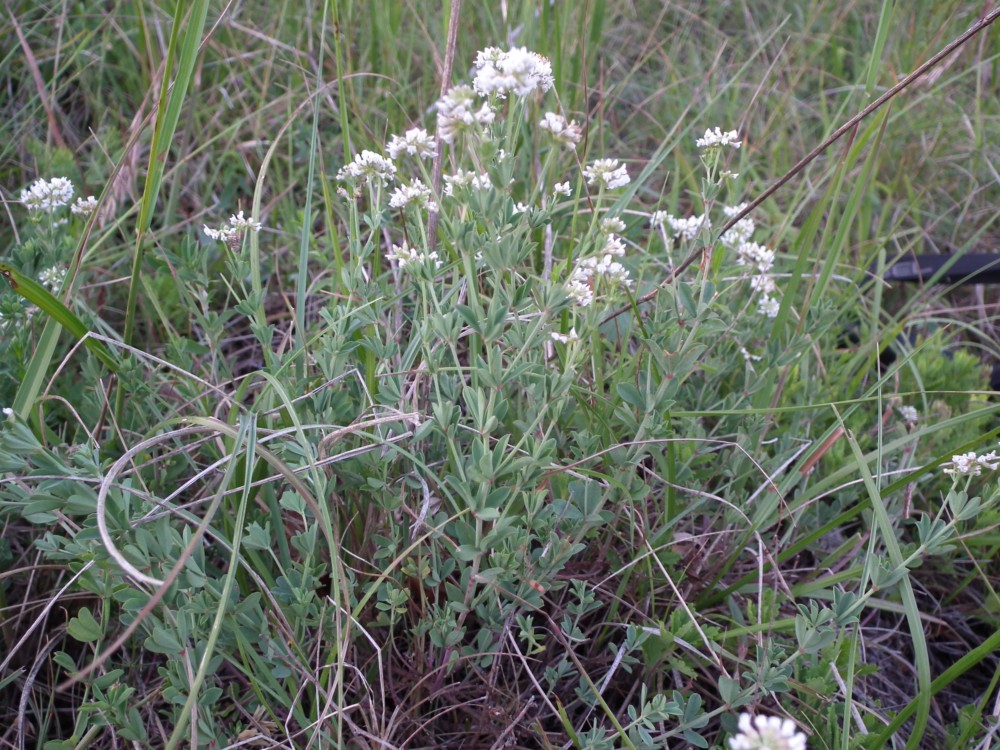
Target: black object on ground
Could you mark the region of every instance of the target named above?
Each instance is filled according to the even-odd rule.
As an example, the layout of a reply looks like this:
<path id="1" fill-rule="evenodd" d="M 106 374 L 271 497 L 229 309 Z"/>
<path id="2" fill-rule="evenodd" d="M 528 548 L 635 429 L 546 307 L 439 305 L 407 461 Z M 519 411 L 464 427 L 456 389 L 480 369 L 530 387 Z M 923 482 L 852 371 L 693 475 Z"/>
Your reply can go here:
<path id="1" fill-rule="evenodd" d="M 980 254 L 965 254 L 958 257 L 946 254 L 926 255 L 905 255 L 885 268 L 882 278 L 887 281 L 926 283 L 947 264 L 952 263 L 937 280 L 938 283 L 985 284 L 1000 284 L 1000 254 L 982 253 Z M 873 266 L 870 270 L 877 274 L 877 269 Z"/>
<path id="2" fill-rule="evenodd" d="M 926 283 L 950 261 L 949 267 L 936 279 L 937 283 L 948 284 L 1000 284 L 1000 254 L 990 253 L 971 253 L 956 257 L 950 254 L 917 255 L 913 254 L 904 255 L 883 270 L 882 278 L 887 281 Z M 1000 363 L 993 365 L 990 380 L 990 388 L 995 391 L 1000 391 Z M 885 358 L 891 351 L 891 347 L 886 347 L 879 359 Z M 896 357 L 893 351 L 887 362 L 883 361 L 883 365 L 890 364 Z M 877 267 L 873 265 L 870 269 L 873 274 L 877 274 Z"/>

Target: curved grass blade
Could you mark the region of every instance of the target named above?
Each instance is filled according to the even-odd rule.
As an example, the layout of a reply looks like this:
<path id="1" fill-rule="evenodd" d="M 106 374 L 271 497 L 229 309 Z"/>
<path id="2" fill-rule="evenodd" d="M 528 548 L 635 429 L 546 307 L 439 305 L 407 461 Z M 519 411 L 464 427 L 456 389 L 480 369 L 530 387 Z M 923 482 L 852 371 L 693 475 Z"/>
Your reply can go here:
<path id="1" fill-rule="evenodd" d="M 37 282 L 21 274 L 8 265 L 0 262 L 0 273 L 16 293 L 35 305 L 77 338 L 83 341 L 84 345 L 89 349 L 113 372 L 118 372 L 118 364 L 107 347 L 100 341 L 89 336 L 90 331 L 82 321 L 58 299 Z"/>

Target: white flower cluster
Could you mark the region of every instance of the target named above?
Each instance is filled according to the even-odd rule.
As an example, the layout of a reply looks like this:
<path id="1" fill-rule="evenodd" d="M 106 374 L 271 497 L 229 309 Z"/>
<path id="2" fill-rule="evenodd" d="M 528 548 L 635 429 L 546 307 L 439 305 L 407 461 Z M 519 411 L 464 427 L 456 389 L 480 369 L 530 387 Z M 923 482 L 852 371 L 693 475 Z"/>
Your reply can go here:
<path id="1" fill-rule="evenodd" d="M 552 88 L 554 82 L 551 64 L 546 58 L 523 47 L 512 48 L 506 52 L 496 47 L 490 47 L 478 52 L 476 59 L 473 86 L 476 92 L 483 96 L 495 95 L 502 99 L 510 92 L 524 99 L 535 91 L 545 92 Z"/>
<path id="2" fill-rule="evenodd" d="M 453 175 L 448 175 L 444 176 L 446 196 L 453 196 L 457 190 L 464 188 L 470 188 L 475 191 L 489 189 L 493 187 L 492 182 L 488 174 L 484 172 L 478 174 L 460 169 Z"/>
<path id="3" fill-rule="evenodd" d="M 554 331 L 550 333 L 551 339 L 562 344 L 567 344 L 570 342 L 579 340 L 579 336 L 573 326 L 568 334 L 564 334 Z"/>
<path id="4" fill-rule="evenodd" d="M 0 410 L 7 421 L 13 422 L 15 418 L 15 413 L 13 409 L 9 407 L 5 407 L 1 410 Z"/>
<path id="5" fill-rule="evenodd" d="M 992 471 L 997 469 L 1000 464 L 1000 459 L 994 450 L 986 454 L 978 455 L 974 452 L 952 456 L 951 467 L 943 469 L 944 473 L 953 476 L 979 476 L 984 468 Z"/>
<path id="6" fill-rule="evenodd" d="M 626 225 L 624 221 L 617 217 L 606 217 L 600 221 L 600 232 L 605 235 L 619 234 L 625 231 Z"/>
<path id="7" fill-rule="evenodd" d="M 704 136 L 696 140 L 696 145 L 699 149 L 720 148 L 728 146 L 738 150 L 742 144 L 737 131 L 722 132 L 720 128 L 717 127 L 713 129 L 706 129 Z"/>
<path id="8" fill-rule="evenodd" d="M 74 215 L 87 216 L 94 212 L 97 206 L 97 199 L 93 196 L 87 196 L 86 198 L 80 197 L 71 205 L 71 211 Z"/>
<path id="9" fill-rule="evenodd" d="M 392 245 L 390 253 L 387 254 L 388 259 L 397 261 L 400 269 L 405 268 L 410 265 L 420 265 L 429 262 L 433 262 L 435 268 L 440 268 L 442 264 L 437 252 L 422 252 L 412 248 L 405 242 L 401 245 Z"/>
<path id="10" fill-rule="evenodd" d="M 70 203 L 74 194 L 74 188 L 72 183 L 68 178 L 57 177 L 50 180 L 38 179 L 27 188 L 21 190 L 20 200 L 30 212 L 51 212 Z"/>
<path id="11" fill-rule="evenodd" d="M 610 190 L 627 185 L 630 181 L 625 165 L 621 165 L 617 159 L 599 159 L 584 168 L 583 174 L 587 179 L 589 184 L 596 184 L 601 188 Z"/>
<path id="12" fill-rule="evenodd" d="M 775 296 L 777 288 L 773 278 L 767 274 L 773 267 L 775 259 L 775 252 L 763 245 L 753 242 L 751 238 L 755 230 L 755 224 L 752 218 L 744 217 L 722 235 L 720 241 L 723 246 L 735 252 L 737 265 L 751 267 L 756 273 L 750 280 L 751 287 L 758 295 L 758 313 L 772 318 L 776 316 L 780 308 L 780 302 Z M 747 204 L 743 203 L 733 207 L 726 207 L 722 210 L 729 219 L 745 209 Z"/>
<path id="13" fill-rule="evenodd" d="M 590 256 L 577 261 L 567 283 L 567 290 L 570 296 L 579 306 L 586 307 L 591 305 L 595 298 L 595 290 L 599 288 L 602 279 L 613 285 L 621 285 L 631 289 L 634 283 L 625 267 L 613 258 L 625 256 L 625 245 L 615 234 L 608 236 L 599 256 Z"/>
<path id="14" fill-rule="evenodd" d="M 416 178 L 410 185 L 402 185 L 394 190 L 389 200 L 389 204 L 391 208 L 401 209 L 408 205 L 412 205 L 433 212 L 437 212 L 438 208 L 436 203 L 432 199 L 432 193 L 429 187 Z"/>
<path id="15" fill-rule="evenodd" d="M 656 211 L 651 218 L 651 223 L 654 227 L 669 223 L 672 236 L 683 241 L 693 241 L 703 229 L 707 231 L 711 230 L 712 224 L 708 214 L 683 218 L 679 218 L 663 211 Z"/>
<path id="16" fill-rule="evenodd" d="M 605 245 L 602 251 L 606 254 L 609 254 L 616 257 L 621 257 L 625 255 L 626 249 L 625 242 L 616 234 L 610 232 L 607 236 Z"/>
<path id="17" fill-rule="evenodd" d="M 474 131 L 487 126 L 495 120 L 495 113 L 487 102 L 478 103 L 475 90 L 467 85 L 459 85 L 450 89 L 436 104 L 439 137 L 447 143 L 452 143 L 457 135 L 463 132 Z"/>
<path id="18" fill-rule="evenodd" d="M 355 155 L 354 160 L 340 169 L 337 174 L 337 179 L 342 181 L 349 180 L 364 180 L 371 184 L 385 185 L 395 178 L 396 168 L 392 160 L 368 150 L 363 150 L 361 154 Z"/>
<path id="19" fill-rule="evenodd" d="M 42 212 L 51 213 L 69 204 L 72 214 L 85 217 L 91 214 L 97 207 L 97 200 L 94 196 L 80 197 L 70 205 L 76 190 L 69 178 L 57 177 L 50 180 L 38 179 L 27 188 L 22 189 L 20 195 L 20 202 L 24 204 L 29 212 Z M 56 226 L 67 223 L 64 219 L 55 223 Z"/>
<path id="20" fill-rule="evenodd" d="M 792 720 L 761 716 L 753 717 L 744 712 L 739 719 L 739 733 L 728 740 L 731 750 L 807 750 L 806 735 L 798 731 Z"/>
<path id="21" fill-rule="evenodd" d="M 773 267 L 775 256 L 774 251 L 758 243 L 750 241 L 745 241 L 736 245 L 734 249 L 737 254 L 737 264 L 743 266 L 750 266 L 761 273 L 765 273 Z"/>
<path id="22" fill-rule="evenodd" d="M 569 196 L 573 193 L 570 185 L 568 181 L 561 183 L 555 183 L 553 187 L 553 192 L 554 196 L 556 195 Z"/>
<path id="23" fill-rule="evenodd" d="M 908 405 L 901 405 L 897 407 L 897 411 L 904 424 L 909 425 L 916 425 L 918 421 L 918 412 L 915 407 Z"/>
<path id="24" fill-rule="evenodd" d="M 755 222 L 751 217 L 747 216 L 738 221 L 735 225 L 724 233 L 721 239 L 722 244 L 729 248 L 734 248 L 741 243 L 749 240 L 752 236 L 755 230 Z M 734 206 L 727 206 L 722 208 L 723 212 L 727 219 L 735 216 L 746 208 L 748 204 L 744 202 Z"/>
<path id="25" fill-rule="evenodd" d="M 239 240 L 245 231 L 259 232 L 262 227 L 261 222 L 245 217 L 243 210 L 230 217 L 228 224 L 223 224 L 217 229 L 213 229 L 204 224 L 203 229 L 204 234 L 211 239 L 222 241 L 230 245 Z"/>
<path id="26" fill-rule="evenodd" d="M 57 265 L 40 271 L 38 279 L 40 284 L 53 291 L 61 287 L 67 273 L 66 269 Z"/>
<path id="27" fill-rule="evenodd" d="M 546 112 L 539 124 L 540 128 L 549 131 L 556 142 L 570 149 L 575 149 L 582 139 L 583 134 L 580 125 L 574 121 L 569 122 L 560 114 L 552 112 Z"/>
<path id="28" fill-rule="evenodd" d="M 403 136 L 393 135 L 386 149 L 391 160 L 397 160 L 401 155 L 406 154 L 423 158 L 432 158 L 437 156 L 437 144 L 434 138 L 428 134 L 426 130 L 421 128 L 414 128 L 407 131 Z"/>

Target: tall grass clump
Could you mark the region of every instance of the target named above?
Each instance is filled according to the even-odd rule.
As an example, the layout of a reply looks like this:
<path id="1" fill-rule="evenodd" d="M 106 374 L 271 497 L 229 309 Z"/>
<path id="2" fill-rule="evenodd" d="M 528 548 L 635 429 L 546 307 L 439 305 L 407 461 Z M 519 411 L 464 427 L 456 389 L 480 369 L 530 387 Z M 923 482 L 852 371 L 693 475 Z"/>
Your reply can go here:
<path id="1" fill-rule="evenodd" d="M 638 20 L 605 4 L 509 3 L 498 9 L 334 2 L 314 6 L 230 7 L 217 19 L 208 3 L 136 4 L 113 27 L 61 8 L 19 6 L 7 23 L 18 48 L 1 62 L 13 109 L 3 175 L 10 224 L 0 265 L 0 406 L 0 724 L 11 747 L 557 748 L 975 748 L 990 740 L 997 679 L 997 408 L 987 387 L 992 302 L 981 294 L 971 316 L 939 287 L 906 298 L 877 277 L 897 255 L 923 246 L 920 225 L 937 200 L 960 201 L 960 178 L 917 183 L 891 169 L 913 159 L 913 174 L 932 169 L 893 138 L 962 82 L 983 83 L 990 58 L 956 62 L 997 14 L 970 23 L 954 9 L 901 40 L 893 3 L 822 3 L 743 18 L 654 2 Z M 968 250 L 996 218 L 969 198 L 979 229 L 947 225 L 948 244 Z M 978 94 L 975 138 L 997 114 Z M 86 108 L 86 128 L 63 117 L 73 101 Z M 781 43 L 794 47 L 797 64 L 779 63 Z M 114 102 L 133 109 L 110 128 Z M 889 81 L 887 59 L 905 71 Z"/>

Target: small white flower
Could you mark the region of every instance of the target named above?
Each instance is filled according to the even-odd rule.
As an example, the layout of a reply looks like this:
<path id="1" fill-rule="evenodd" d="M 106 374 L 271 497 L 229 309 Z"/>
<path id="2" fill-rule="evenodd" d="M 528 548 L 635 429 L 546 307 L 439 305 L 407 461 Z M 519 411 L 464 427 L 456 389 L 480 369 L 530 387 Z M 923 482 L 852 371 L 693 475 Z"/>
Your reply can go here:
<path id="1" fill-rule="evenodd" d="M 776 284 L 772 278 L 763 274 L 751 276 L 750 283 L 751 288 L 756 292 L 766 295 L 772 295 L 776 290 Z"/>
<path id="2" fill-rule="evenodd" d="M 494 46 L 478 52 L 475 64 L 476 71 L 472 85 L 476 92 L 483 96 L 495 95 L 504 99 L 509 92 L 523 98 L 536 91 L 544 92 L 549 90 L 554 83 L 551 64 L 546 58 L 523 47 L 510 49 L 506 53 Z"/>
<path id="3" fill-rule="evenodd" d="M 443 177 L 445 184 L 444 194 L 448 196 L 453 196 L 457 190 L 469 187 L 476 174 L 462 169 L 460 169 L 453 175 L 446 175 Z"/>
<path id="4" fill-rule="evenodd" d="M 626 225 L 624 221 L 617 217 L 608 217 L 601 220 L 600 225 L 600 230 L 602 234 L 609 235 L 615 233 L 619 234 L 625 231 Z"/>
<path id="5" fill-rule="evenodd" d="M 572 191 L 569 181 L 561 183 L 556 183 L 553 187 L 553 192 L 554 196 L 557 195 L 570 196 Z"/>
<path id="6" fill-rule="evenodd" d="M 530 212 L 530 206 L 522 202 L 518 202 L 514 204 L 513 213 L 514 215 L 526 213 Z"/>
<path id="7" fill-rule="evenodd" d="M 571 149 L 575 148 L 581 142 L 583 134 L 580 125 L 574 121 L 569 122 L 562 115 L 552 112 L 546 112 L 539 126 L 543 129 L 549 131 L 555 141 Z"/>
<path id="8" fill-rule="evenodd" d="M 570 296 L 578 305 L 586 307 L 592 304 L 595 298 L 595 290 L 601 283 L 601 279 L 606 279 L 607 283 L 632 288 L 634 283 L 630 276 L 628 269 L 614 259 L 613 255 L 606 251 L 603 255 L 586 257 L 577 261 L 567 282 L 567 290 Z"/>
<path id="9" fill-rule="evenodd" d="M 550 336 L 553 340 L 563 344 L 567 344 L 571 341 L 575 341 L 580 340 L 574 326 L 567 335 L 554 331 L 550 333 Z"/>
<path id="10" fill-rule="evenodd" d="M 744 359 L 749 363 L 759 361 L 763 358 L 759 355 L 753 355 L 744 347 L 740 345 L 739 350 Z"/>
<path id="11" fill-rule="evenodd" d="M 706 129 L 704 136 L 696 140 L 696 146 L 701 149 L 716 148 L 721 148 L 727 146 L 737 149 L 742 145 L 737 131 L 722 132 L 720 128 L 717 127 L 713 129 Z"/>
<path id="12" fill-rule="evenodd" d="M 471 182 L 471 187 L 474 191 L 491 189 L 493 186 L 489 175 L 485 172 L 478 175 L 474 176 Z"/>
<path id="13" fill-rule="evenodd" d="M 50 212 L 70 203 L 74 194 L 74 188 L 69 178 L 57 177 L 48 181 L 41 179 L 36 180 L 31 186 L 21 190 L 20 200 L 29 211 L 41 211 Z"/>
<path id="14" fill-rule="evenodd" d="M 229 220 L 231 228 L 239 232 L 248 231 L 259 232 L 262 227 L 262 223 L 251 218 L 246 218 L 242 209 L 235 215 L 231 216 Z"/>
<path id="15" fill-rule="evenodd" d="M 617 257 L 621 257 L 625 255 L 626 251 L 626 246 L 623 240 L 615 234 L 609 234 L 603 249 L 604 253 Z"/>
<path id="16" fill-rule="evenodd" d="M 355 155 L 354 160 L 340 169 L 337 174 L 337 179 L 342 181 L 363 179 L 372 184 L 384 185 L 393 180 L 396 173 L 396 168 L 390 159 L 368 150 L 363 150 L 361 154 Z"/>
<path id="17" fill-rule="evenodd" d="M 79 198 L 71 205 L 71 211 L 74 215 L 87 216 L 91 214 L 97 207 L 97 199 L 93 196 L 89 196 L 85 198 Z"/>
<path id="18" fill-rule="evenodd" d="M 453 196 L 457 190 L 464 188 L 469 188 L 473 190 L 482 190 L 492 188 L 492 183 L 488 174 L 485 172 L 478 174 L 460 169 L 453 175 L 448 175 L 444 176 L 445 186 L 445 195 L 449 196 Z"/>
<path id="19" fill-rule="evenodd" d="M 228 224 L 223 224 L 217 230 L 203 224 L 203 231 L 206 236 L 212 239 L 221 241 L 231 246 L 238 243 L 245 231 L 259 232 L 262 227 L 262 223 L 251 218 L 246 217 L 242 209 L 237 214 L 230 217 Z"/>
<path id="20" fill-rule="evenodd" d="M 492 123 L 496 115 L 487 102 L 478 105 L 475 91 L 467 85 L 461 85 L 451 88 L 436 104 L 438 129 L 440 138 L 447 143 L 452 143 L 458 133 L 478 130 Z"/>
<path id="21" fill-rule="evenodd" d="M 410 265 L 417 265 L 429 262 L 433 262 L 435 268 L 440 268 L 442 263 L 436 251 L 428 253 L 419 251 L 411 247 L 405 242 L 401 245 L 392 245 L 390 253 L 386 256 L 391 260 L 395 260 L 398 264 L 400 269 L 405 268 Z"/>
<path id="22" fill-rule="evenodd" d="M 670 216 L 668 212 L 664 210 L 656 210 L 650 217 L 650 227 L 655 228 L 662 227 Z"/>
<path id="23" fill-rule="evenodd" d="M 792 720 L 761 716 L 753 717 L 744 712 L 739 719 L 739 734 L 729 739 L 730 750 L 807 750 L 806 735 L 798 731 Z"/>
<path id="24" fill-rule="evenodd" d="M 780 306 L 780 302 L 775 298 L 765 294 L 760 296 L 758 300 L 758 313 L 769 318 L 775 318 L 779 312 Z"/>
<path id="25" fill-rule="evenodd" d="M 390 207 L 400 209 L 408 205 L 412 205 L 426 209 L 430 212 L 437 212 L 437 205 L 432 199 L 431 189 L 418 179 L 409 185 L 402 185 L 394 190 L 389 200 Z"/>
<path id="26" fill-rule="evenodd" d="M 897 407 L 897 412 L 904 423 L 908 425 L 916 425 L 918 421 L 918 412 L 915 407 L 908 405 L 901 405 Z"/>
<path id="27" fill-rule="evenodd" d="M 621 165 L 617 159 L 600 159 L 585 168 L 583 173 L 589 184 L 597 183 L 600 187 L 610 190 L 627 185 L 630 181 L 625 165 Z"/>
<path id="28" fill-rule="evenodd" d="M 403 136 L 393 135 L 387 147 L 387 151 L 391 160 L 396 160 L 403 154 L 415 155 L 421 158 L 432 158 L 437 156 L 437 145 L 435 139 L 428 134 L 426 130 L 419 128 L 414 128 L 407 131 Z"/>
<path id="29" fill-rule="evenodd" d="M 702 230 L 711 230 L 711 220 L 707 214 L 685 218 L 678 218 L 668 214 L 665 217 L 666 222 L 670 225 L 673 236 L 684 241 L 690 241 L 695 239 Z M 653 218 L 657 218 L 655 214 Z"/>
<path id="30" fill-rule="evenodd" d="M 64 280 L 67 272 L 65 268 L 56 265 L 49 268 L 45 269 L 39 273 L 39 283 L 51 290 L 55 290 L 59 288 Z"/>
<path id="31" fill-rule="evenodd" d="M 216 229 L 211 228 L 203 224 L 203 231 L 205 235 L 211 239 L 221 241 L 228 244 L 239 238 L 240 233 L 231 226 L 223 225 Z"/>
<path id="32" fill-rule="evenodd" d="M 587 307 L 591 305 L 594 299 L 594 293 L 589 281 L 589 277 L 583 278 L 581 274 L 574 273 L 568 281 L 566 287 L 569 296 L 581 307 Z"/>
<path id="33" fill-rule="evenodd" d="M 725 247 L 731 249 L 737 249 L 743 243 L 749 241 L 755 230 L 755 222 L 750 217 L 744 217 L 724 233 L 720 239 L 721 244 Z"/>
<path id="34" fill-rule="evenodd" d="M 734 206 L 724 206 L 722 209 L 723 213 L 727 218 L 731 218 L 747 208 L 748 204 L 747 202 L 743 202 L 739 204 Z"/>
<path id="35" fill-rule="evenodd" d="M 13 409 L 9 407 L 3 407 L 2 412 L 3 415 L 7 421 L 12 422 L 15 420 L 15 413 Z"/>
<path id="36" fill-rule="evenodd" d="M 736 247 L 738 265 L 753 265 L 760 273 L 765 273 L 773 267 L 775 256 L 774 251 L 762 245 L 752 242 L 744 242 Z"/>
<path id="37" fill-rule="evenodd" d="M 994 451 L 979 456 L 974 452 L 958 455 L 953 455 L 950 468 L 945 468 L 943 473 L 955 476 L 961 475 L 974 476 L 979 476 L 984 468 L 993 471 L 1000 465 L 1000 460 Z"/>

